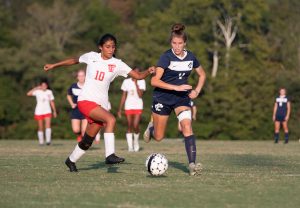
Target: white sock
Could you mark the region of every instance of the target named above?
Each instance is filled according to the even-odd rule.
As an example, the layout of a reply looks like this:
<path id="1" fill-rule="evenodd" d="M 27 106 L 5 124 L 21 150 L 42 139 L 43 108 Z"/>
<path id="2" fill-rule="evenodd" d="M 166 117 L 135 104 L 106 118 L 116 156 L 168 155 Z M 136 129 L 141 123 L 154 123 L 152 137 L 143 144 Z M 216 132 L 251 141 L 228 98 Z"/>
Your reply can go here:
<path id="1" fill-rule="evenodd" d="M 45 132 L 46 138 L 46 143 L 51 143 L 51 128 L 46 128 Z"/>
<path id="2" fill-rule="evenodd" d="M 98 142 L 99 142 L 101 137 L 100 132 L 98 132 L 95 138 L 95 141 Z"/>
<path id="3" fill-rule="evenodd" d="M 41 146 L 44 142 L 44 135 L 43 131 L 39 131 L 37 132 L 39 143 Z"/>
<path id="4" fill-rule="evenodd" d="M 128 151 L 133 151 L 133 133 L 126 133 L 126 137 L 128 146 Z"/>
<path id="5" fill-rule="evenodd" d="M 69 157 L 70 160 L 75 163 L 84 155 L 86 151 L 81 149 L 78 145 L 78 143 L 75 148 Z"/>
<path id="6" fill-rule="evenodd" d="M 133 134 L 134 138 L 134 151 L 139 151 L 139 135 L 141 134 L 137 133 L 138 134 L 135 133 Z"/>
<path id="7" fill-rule="evenodd" d="M 112 154 L 115 153 L 115 138 L 114 133 L 104 133 L 105 150 L 105 156 L 107 157 Z"/>

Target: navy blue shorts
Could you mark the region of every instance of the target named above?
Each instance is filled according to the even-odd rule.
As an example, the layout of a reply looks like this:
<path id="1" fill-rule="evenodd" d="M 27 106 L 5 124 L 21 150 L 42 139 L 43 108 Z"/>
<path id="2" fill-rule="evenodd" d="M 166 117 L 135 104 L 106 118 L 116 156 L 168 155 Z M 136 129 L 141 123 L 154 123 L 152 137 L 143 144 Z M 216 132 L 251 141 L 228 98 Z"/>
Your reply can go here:
<path id="1" fill-rule="evenodd" d="M 72 108 L 71 115 L 71 119 L 76 119 L 81 120 L 85 119 L 85 116 L 81 113 L 77 107 L 73 109 Z"/>
<path id="2" fill-rule="evenodd" d="M 286 115 L 277 115 L 276 114 L 275 121 L 284 122 L 285 120 Z"/>
<path id="3" fill-rule="evenodd" d="M 152 104 L 151 109 L 152 107 L 152 112 L 153 112 L 160 115 L 170 115 L 173 110 L 178 107 L 183 106 L 191 107 L 191 100 L 189 97 L 185 97 L 183 98 L 179 98 L 175 100 L 171 101 L 173 102 L 168 102 L 168 104 L 161 102 L 154 98 Z"/>

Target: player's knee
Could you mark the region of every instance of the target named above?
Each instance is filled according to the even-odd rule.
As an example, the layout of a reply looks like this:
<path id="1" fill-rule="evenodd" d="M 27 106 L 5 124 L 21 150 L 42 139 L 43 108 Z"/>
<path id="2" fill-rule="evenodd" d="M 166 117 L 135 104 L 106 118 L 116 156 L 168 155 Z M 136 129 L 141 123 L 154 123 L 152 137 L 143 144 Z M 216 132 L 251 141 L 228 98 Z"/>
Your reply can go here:
<path id="1" fill-rule="evenodd" d="M 91 146 L 94 140 L 94 137 L 92 137 L 85 133 L 85 134 L 82 139 L 78 144 L 79 147 L 83 150 L 88 150 Z"/>

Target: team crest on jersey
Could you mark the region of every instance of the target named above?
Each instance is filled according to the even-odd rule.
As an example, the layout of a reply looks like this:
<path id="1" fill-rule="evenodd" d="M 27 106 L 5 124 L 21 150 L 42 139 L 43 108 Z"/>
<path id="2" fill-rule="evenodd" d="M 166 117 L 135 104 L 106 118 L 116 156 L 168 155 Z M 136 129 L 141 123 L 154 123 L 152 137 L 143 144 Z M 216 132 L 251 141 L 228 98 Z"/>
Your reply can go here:
<path id="1" fill-rule="evenodd" d="M 189 69 L 192 69 L 193 67 L 193 62 L 190 62 L 188 65 Z"/>
<path id="2" fill-rule="evenodd" d="M 108 64 L 108 70 L 109 72 L 113 72 L 116 66 L 115 64 Z"/>

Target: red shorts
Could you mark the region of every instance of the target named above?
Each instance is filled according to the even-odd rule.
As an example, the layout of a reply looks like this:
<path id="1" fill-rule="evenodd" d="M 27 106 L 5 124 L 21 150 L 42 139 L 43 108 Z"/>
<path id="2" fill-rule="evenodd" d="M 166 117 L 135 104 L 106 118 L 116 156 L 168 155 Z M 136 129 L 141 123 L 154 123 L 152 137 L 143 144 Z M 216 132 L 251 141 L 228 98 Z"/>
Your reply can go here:
<path id="1" fill-rule="evenodd" d="M 138 115 L 142 114 L 142 109 L 132 109 L 128 110 L 125 110 L 125 115 Z"/>
<path id="2" fill-rule="evenodd" d="M 99 121 L 96 121 L 92 119 L 89 115 L 91 111 L 95 108 L 99 106 L 101 106 L 96 103 L 91 101 L 87 101 L 86 100 L 82 101 L 78 101 L 77 104 L 79 110 L 85 117 L 90 124 L 95 123 L 99 125 L 99 126 L 103 126 L 103 122 Z"/>
<path id="3" fill-rule="evenodd" d="M 50 112 L 49 114 L 35 115 L 34 114 L 34 119 L 37 120 L 43 120 L 45 118 L 51 118 L 52 116 L 52 115 Z"/>

